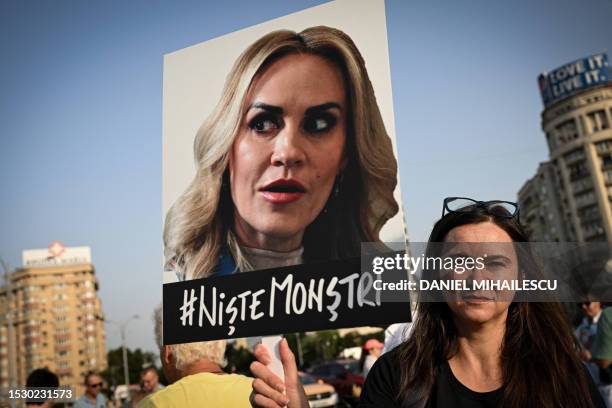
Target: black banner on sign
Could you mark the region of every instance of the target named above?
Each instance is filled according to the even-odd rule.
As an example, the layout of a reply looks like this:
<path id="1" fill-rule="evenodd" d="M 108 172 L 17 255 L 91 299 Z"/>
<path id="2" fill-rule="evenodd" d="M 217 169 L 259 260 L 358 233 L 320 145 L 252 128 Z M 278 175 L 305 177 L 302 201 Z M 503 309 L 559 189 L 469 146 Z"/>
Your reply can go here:
<path id="1" fill-rule="evenodd" d="M 214 277 L 167 284 L 163 288 L 163 339 L 165 345 L 200 341 L 248 337 L 373 325 L 378 326 L 394 323 L 410 321 L 410 298 L 407 290 L 404 302 L 381 302 L 380 293 L 374 290 L 373 282 L 376 277 L 371 271 L 361 272 L 359 257 L 351 259 L 240 273 L 229 276 Z"/>

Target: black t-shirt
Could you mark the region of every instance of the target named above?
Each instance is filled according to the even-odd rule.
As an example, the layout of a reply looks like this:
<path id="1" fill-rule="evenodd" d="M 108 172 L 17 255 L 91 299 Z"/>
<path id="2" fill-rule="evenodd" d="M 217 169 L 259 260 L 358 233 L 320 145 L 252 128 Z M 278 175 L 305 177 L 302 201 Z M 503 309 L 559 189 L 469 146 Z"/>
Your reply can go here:
<path id="1" fill-rule="evenodd" d="M 400 381 L 399 347 L 382 355 L 376 362 L 369 373 L 362 391 L 359 408 L 387 407 L 392 408 L 405 408 L 411 404 L 396 400 L 399 393 Z M 431 394 L 427 402 L 416 406 L 427 408 L 496 408 L 503 394 L 502 389 L 484 393 L 474 392 L 463 385 L 454 376 L 446 361 L 440 368 Z M 606 408 L 602 397 L 585 369 L 588 378 L 592 399 L 596 408 Z"/>

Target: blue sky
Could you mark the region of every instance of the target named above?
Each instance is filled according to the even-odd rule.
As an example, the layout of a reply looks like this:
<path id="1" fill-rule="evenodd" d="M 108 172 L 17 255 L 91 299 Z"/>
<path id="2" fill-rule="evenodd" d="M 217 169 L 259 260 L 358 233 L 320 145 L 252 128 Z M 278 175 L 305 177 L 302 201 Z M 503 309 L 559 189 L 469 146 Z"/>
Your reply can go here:
<path id="1" fill-rule="evenodd" d="M 136 313 L 142 318 L 129 324 L 128 346 L 154 350 L 150 313 L 161 298 L 161 159 L 162 55 L 245 27 L 322 3 L 308 0 L 243 2 L 165 1 L 38 1 L 6 0 L 0 3 L 0 183 L 0 256 L 14 266 L 20 265 L 22 249 L 43 248 L 56 239 L 70 246 L 90 245 L 101 286 L 100 293 L 107 318 L 114 320 Z M 411 240 L 423 241 L 440 212 L 443 196 L 459 195 L 483 199 L 515 199 L 519 187 L 534 174 L 539 162 L 547 159 L 547 150 L 540 124 L 541 103 L 536 80 L 538 73 L 592 53 L 612 49 L 612 3 L 606 0 L 577 2 L 563 1 L 463 2 L 386 0 L 386 6 L 402 190 Z M 107 327 L 108 347 L 116 347 L 120 341 L 116 327 Z"/>

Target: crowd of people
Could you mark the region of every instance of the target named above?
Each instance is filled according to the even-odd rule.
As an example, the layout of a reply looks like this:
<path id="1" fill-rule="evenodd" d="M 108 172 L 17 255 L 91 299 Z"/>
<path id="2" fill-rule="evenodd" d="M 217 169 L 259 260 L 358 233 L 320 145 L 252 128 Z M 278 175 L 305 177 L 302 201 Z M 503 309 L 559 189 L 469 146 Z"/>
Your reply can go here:
<path id="1" fill-rule="evenodd" d="M 579 342 L 579 355 L 588 367 L 589 372 L 600 390 L 608 406 L 612 406 L 612 308 L 606 307 L 602 307 L 602 303 L 597 301 L 586 301 L 580 304 L 580 308 L 583 316 L 575 330 L 575 335 Z"/>
<path id="2" fill-rule="evenodd" d="M 491 299 L 477 298 L 456 294 L 446 302 L 420 302 L 411 328 L 403 327 L 401 340 L 395 333 L 389 338 L 399 346 L 383 351 L 383 344 L 374 339 L 368 340 L 363 347 L 362 370 L 366 379 L 359 403 L 359 407 L 495 407 L 499 406 L 520 407 L 611 407 L 612 398 L 612 308 L 605 308 L 597 301 L 580 303 L 583 317 L 573 331 L 566 313 L 558 303 L 522 302 L 494 298 L 495 293 L 482 295 L 492 295 Z M 252 377 L 224 372 L 226 341 L 222 340 L 171 345 L 162 345 L 162 308 L 155 310 L 155 330 L 163 373 L 169 384 L 166 388 L 159 384 L 159 377 L 154 368 L 146 368 L 141 375 L 141 393 L 135 394 L 130 402 L 141 408 L 162 407 L 282 407 L 309 407 L 308 401 L 300 381 L 295 357 L 284 339 L 279 346 L 284 378 L 277 377 L 266 365 L 271 361 L 268 351 L 259 345 L 255 350 L 256 361 L 251 364 Z M 499 213 L 493 205 L 486 202 L 446 214 L 435 224 L 429 242 L 447 242 L 464 251 L 462 243 L 523 242 L 528 241 L 513 213 Z M 100 392 L 104 382 L 97 373 L 89 373 L 84 380 L 86 391 L 75 403 L 74 407 L 106 407 L 108 402 Z M 507 253 L 508 265 L 519 265 L 518 258 L 525 254 Z M 33 378 L 50 378 L 49 373 L 34 372 Z M 508 273 L 518 273 L 518 268 L 508 267 Z"/>

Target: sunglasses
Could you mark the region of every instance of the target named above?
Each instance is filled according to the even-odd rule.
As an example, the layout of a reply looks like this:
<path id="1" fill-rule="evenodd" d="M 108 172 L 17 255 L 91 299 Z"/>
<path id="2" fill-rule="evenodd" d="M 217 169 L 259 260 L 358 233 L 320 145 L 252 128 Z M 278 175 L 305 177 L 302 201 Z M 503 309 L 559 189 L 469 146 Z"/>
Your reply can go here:
<path id="1" fill-rule="evenodd" d="M 473 211 L 477 208 L 481 208 L 491 215 L 501 218 L 511 219 L 516 217 L 519 221 L 519 207 L 517 203 L 513 202 L 497 200 L 485 201 L 480 201 L 464 197 L 448 197 L 444 199 L 443 205 L 442 218 L 447 213 L 468 213 Z"/>
<path id="2" fill-rule="evenodd" d="M 102 386 L 102 382 L 98 383 L 92 384 L 87 385 L 92 388 L 102 387 L 100 386 Z"/>

